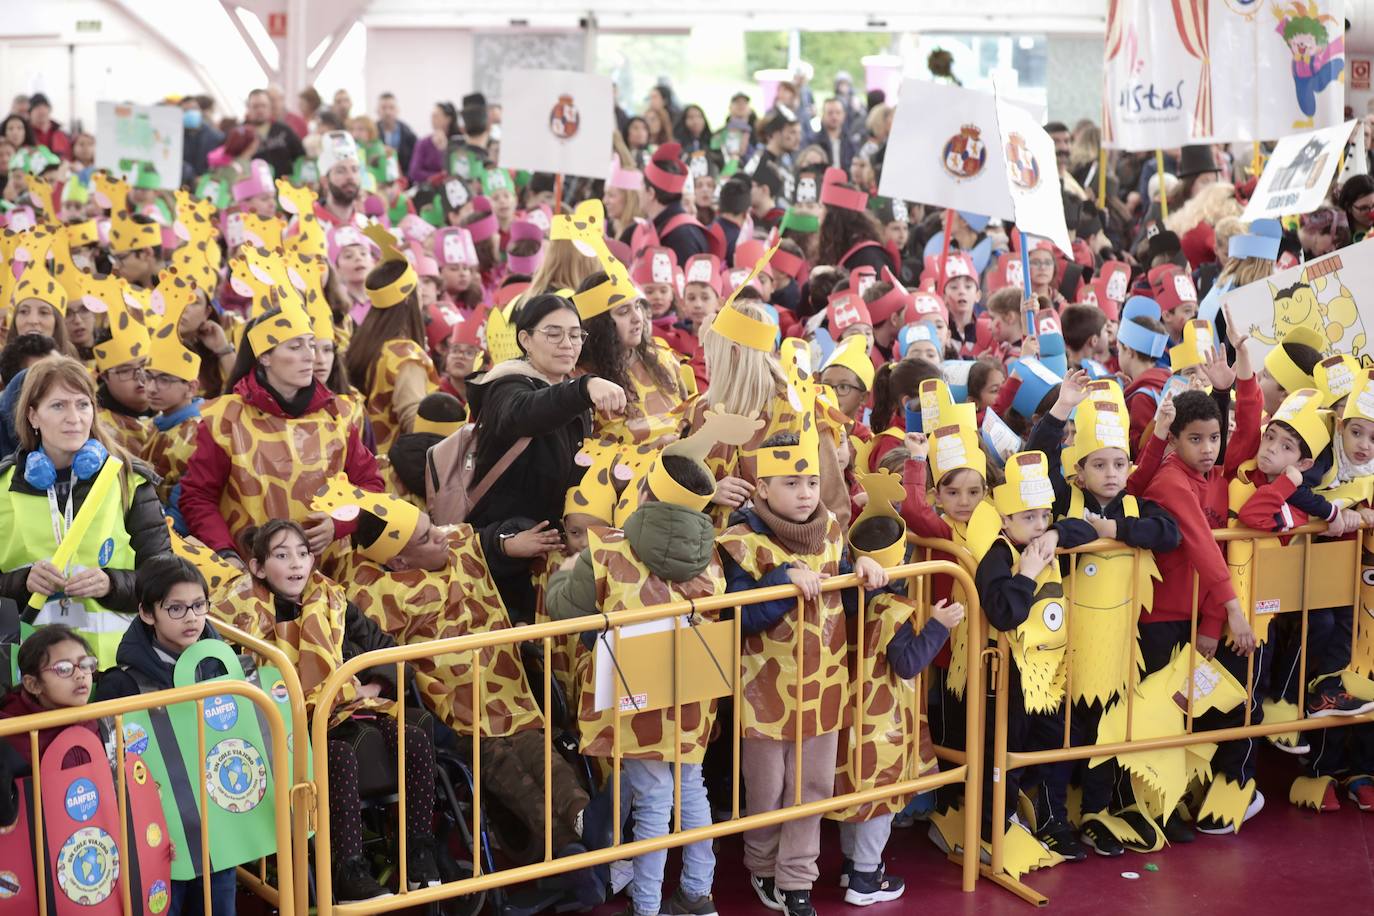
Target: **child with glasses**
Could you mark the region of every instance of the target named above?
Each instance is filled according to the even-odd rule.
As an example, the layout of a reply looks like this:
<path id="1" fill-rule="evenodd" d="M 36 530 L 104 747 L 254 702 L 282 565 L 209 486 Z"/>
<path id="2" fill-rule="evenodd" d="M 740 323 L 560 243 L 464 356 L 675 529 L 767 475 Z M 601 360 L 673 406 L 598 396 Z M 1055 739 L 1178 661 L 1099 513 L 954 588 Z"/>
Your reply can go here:
<path id="1" fill-rule="evenodd" d="M 18 647 L 17 664 L 21 685 L 14 689 L 0 706 L 0 718 L 12 718 L 58 709 L 85 705 L 90 698 L 93 676 L 99 664 L 90 646 L 80 634 L 65 625 L 54 624 L 39 627 Z M 30 762 L 30 741 L 28 732 L 20 732 L 7 737 L 9 743 L 26 763 Z M 64 728 L 40 729 L 38 736 L 38 749 L 40 756 Z M 98 723 L 90 721 L 80 724 L 99 735 Z M 14 772 L 15 779 L 24 776 L 27 772 Z"/>

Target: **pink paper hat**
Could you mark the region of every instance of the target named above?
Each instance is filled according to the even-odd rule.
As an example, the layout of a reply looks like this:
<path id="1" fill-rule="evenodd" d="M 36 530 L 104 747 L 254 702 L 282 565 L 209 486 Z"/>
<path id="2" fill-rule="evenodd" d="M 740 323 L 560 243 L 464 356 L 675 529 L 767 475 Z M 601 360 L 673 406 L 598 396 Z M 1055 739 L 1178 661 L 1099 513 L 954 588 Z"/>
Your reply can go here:
<path id="1" fill-rule="evenodd" d="M 474 243 L 481 242 L 496 235 L 499 229 L 499 225 L 492 211 L 492 204 L 487 197 L 479 195 L 473 199 L 473 212 L 484 214 L 482 218 L 468 224 L 464 227 L 469 231 Z"/>
<path id="2" fill-rule="evenodd" d="M 631 273 L 631 277 L 635 285 L 641 288 L 654 284 L 672 285 L 675 281 L 675 274 L 678 270 L 676 254 L 671 249 L 664 247 L 653 247 L 644 250 L 634 262 Z"/>
<path id="3" fill-rule="evenodd" d="M 232 186 L 232 194 L 235 203 L 240 204 L 252 197 L 262 194 L 272 194 L 275 200 L 276 190 L 270 167 L 267 163 L 254 158 L 250 163 L 249 175 Z"/>
<path id="4" fill-rule="evenodd" d="M 342 225 L 330 229 L 327 236 L 328 256 L 331 265 L 337 265 L 338 257 L 343 248 L 356 245 L 367 247 L 374 257 L 380 256 L 380 249 L 355 226 L 351 225 Z"/>
<path id="5" fill-rule="evenodd" d="M 712 254 L 697 254 L 690 258 L 684 268 L 684 285 L 694 283 L 701 283 L 716 291 L 723 299 L 725 295 L 724 284 L 719 260 Z"/>
<path id="6" fill-rule="evenodd" d="M 450 227 L 438 231 L 434 238 L 434 248 L 435 258 L 440 267 L 455 264 L 476 268 L 479 264 L 471 232 L 465 227 Z"/>
<path id="7" fill-rule="evenodd" d="M 635 169 L 621 167 L 618 157 L 613 157 L 611 162 L 610 175 L 606 186 L 628 191 L 638 191 L 644 187 L 644 175 L 642 171 Z"/>
<path id="8" fill-rule="evenodd" d="M 525 274 L 533 274 L 541 264 L 544 256 L 543 233 L 535 223 L 524 220 L 512 222 L 507 251 L 507 266 L 512 273 Z M 519 241 L 534 241 L 540 243 L 538 250 L 534 254 L 522 256 L 510 253 L 510 249 Z"/>

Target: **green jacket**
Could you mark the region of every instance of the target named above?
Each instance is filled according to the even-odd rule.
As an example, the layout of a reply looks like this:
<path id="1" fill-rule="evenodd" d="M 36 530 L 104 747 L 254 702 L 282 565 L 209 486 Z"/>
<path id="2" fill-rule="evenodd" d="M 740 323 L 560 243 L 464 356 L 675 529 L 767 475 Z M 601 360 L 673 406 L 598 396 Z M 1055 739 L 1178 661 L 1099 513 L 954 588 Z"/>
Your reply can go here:
<path id="1" fill-rule="evenodd" d="M 649 502 L 643 504 L 627 519 L 623 530 L 632 550 L 653 575 L 670 582 L 687 581 L 700 574 L 710 563 L 715 546 L 715 530 L 710 515 L 670 503 Z M 546 596 L 546 607 L 551 619 L 564 619 L 598 612 L 597 584 L 589 548 L 582 551 L 572 571 L 555 573 L 550 579 Z"/>

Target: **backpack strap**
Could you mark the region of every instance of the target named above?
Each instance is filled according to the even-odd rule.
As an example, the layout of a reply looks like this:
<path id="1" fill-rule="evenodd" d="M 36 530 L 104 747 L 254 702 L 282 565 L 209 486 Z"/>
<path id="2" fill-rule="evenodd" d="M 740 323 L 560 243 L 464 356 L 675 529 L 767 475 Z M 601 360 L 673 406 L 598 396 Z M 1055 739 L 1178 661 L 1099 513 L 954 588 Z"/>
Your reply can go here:
<path id="1" fill-rule="evenodd" d="M 469 506 L 475 508 L 494 484 L 510 467 L 529 445 L 532 437 L 521 437 L 515 441 L 507 451 L 495 464 L 478 484 L 469 492 Z"/>

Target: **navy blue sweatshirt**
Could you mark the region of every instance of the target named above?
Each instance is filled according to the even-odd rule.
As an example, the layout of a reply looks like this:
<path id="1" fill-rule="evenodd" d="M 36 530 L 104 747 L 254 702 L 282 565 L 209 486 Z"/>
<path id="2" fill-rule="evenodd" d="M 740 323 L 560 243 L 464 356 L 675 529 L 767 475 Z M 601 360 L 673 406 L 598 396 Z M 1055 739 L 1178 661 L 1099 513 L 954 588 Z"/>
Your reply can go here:
<path id="1" fill-rule="evenodd" d="M 1012 572 L 1012 552 L 1005 540 L 997 539 L 980 562 L 975 575 L 975 584 L 984 615 L 991 626 L 998 631 L 1012 631 L 1027 620 L 1034 601 L 1036 586 L 1034 579 Z M 1073 548 L 1097 539 L 1096 531 L 1086 522 L 1075 519 L 1060 519 L 1051 526 L 1059 535 L 1059 548 Z"/>

